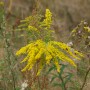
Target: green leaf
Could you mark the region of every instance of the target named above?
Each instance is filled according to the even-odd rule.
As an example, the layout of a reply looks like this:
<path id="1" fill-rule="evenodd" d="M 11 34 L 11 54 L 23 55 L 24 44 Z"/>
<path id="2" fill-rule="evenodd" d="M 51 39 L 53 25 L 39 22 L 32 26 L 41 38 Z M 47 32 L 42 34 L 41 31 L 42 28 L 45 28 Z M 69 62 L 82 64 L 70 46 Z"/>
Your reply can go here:
<path id="1" fill-rule="evenodd" d="M 54 80 L 55 79 L 59 76 L 55 74 L 54 73 L 53 77 L 52 77 L 50 82 L 53 82 Z"/>
<path id="2" fill-rule="evenodd" d="M 68 66 L 63 64 L 62 64 L 61 70 L 59 74 L 59 77 L 61 77 L 62 73 L 63 75 L 64 69 Z"/>
<path id="3" fill-rule="evenodd" d="M 47 73 L 48 74 L 53 70 L 55 70 L 55 65 L 51 67 L 50 67 Z"/>
<path id="4" fill-rule="evenodd" d="M 72 73 L 68 73 L 67 77 L 66 78 L 64 83 L 66 84 L 70 81 L 73 76 L 73 74 Z"/>

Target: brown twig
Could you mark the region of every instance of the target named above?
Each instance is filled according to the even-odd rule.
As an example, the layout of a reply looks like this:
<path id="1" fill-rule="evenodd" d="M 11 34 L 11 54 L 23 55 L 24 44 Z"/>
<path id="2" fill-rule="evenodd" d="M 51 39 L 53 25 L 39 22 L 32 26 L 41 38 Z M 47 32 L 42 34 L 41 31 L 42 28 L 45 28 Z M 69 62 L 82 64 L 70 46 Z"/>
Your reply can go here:
<path id="1" fill-rule="evenodd" d="M 86 73 L 83 84 L 82 85 L 80 89 L 80 90 L 84 90 L 83 89 L 86 83 L 88 74 L 89 74 L 90 70 L 90 65 L 89 68 Z"/>

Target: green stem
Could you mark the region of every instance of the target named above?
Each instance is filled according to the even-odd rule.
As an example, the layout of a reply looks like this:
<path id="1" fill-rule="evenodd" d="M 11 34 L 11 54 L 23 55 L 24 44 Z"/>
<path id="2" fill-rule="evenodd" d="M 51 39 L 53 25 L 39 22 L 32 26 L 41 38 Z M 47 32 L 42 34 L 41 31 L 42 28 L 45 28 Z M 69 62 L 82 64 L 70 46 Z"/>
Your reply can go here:
<path id="1" fill-rule="evenodd" d="M 63 78 L 59 73 L 59 79 L 61 80 L 62 84 L 62 90 L 67 90 L 66 87 L 65 83 L 64 82 Z"/>
<path id="2" fill-rule="evenodd" d="M 1 29 L 2 29 L 2 30 L 1 31 L 1 34 L 4 40 L 5 44 L 5 49 L 7 53 L 7 59 L 6 60 L 8 64 L 9 68 L 11 72 L 13 83 L 13 90 L 17 89 L 16 88 L 15 81 L 14 72 L 12 68 L 11 67 L 11 61 L 10 56 L 11 56 L 9 48 L 10 48 L 10 45 L 5 35 L 7 34 L 3 33 L 3 31 L 2 31 L 4 29 L 1 28 L 0 28 Z"/>

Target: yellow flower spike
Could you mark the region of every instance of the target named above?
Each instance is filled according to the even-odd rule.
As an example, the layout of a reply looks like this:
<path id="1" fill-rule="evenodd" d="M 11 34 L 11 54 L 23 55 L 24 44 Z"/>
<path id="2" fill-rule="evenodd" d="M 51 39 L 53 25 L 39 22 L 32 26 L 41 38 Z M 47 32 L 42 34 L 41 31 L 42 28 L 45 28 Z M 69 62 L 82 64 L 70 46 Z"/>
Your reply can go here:
<path id="1" fill-rule="evenodd" d="M 50 64 L 51 59 L 53 58 L 47 50 L 45 54 L 46 54 L 46 64 Z"/>
<path id="2" fill-rule="evenodd" d="M 36 55 L 34 54 L 38 52 L 38 50 L 35 46 L 33 50 L 33 47 L 31 51 L 29 49 L 28 53 L 29 52 L 26 57 L 27 58 L 25 58 L 20 62 L 22 63 L 29 60 L 29 58 L 33 58 L 34 55 Z"/>
<path id="3" fill-rule="evenodd" d="M 62 61 L 64 61 L 69 62 L 72 66 L 76 67 L 76 65 L 74 61 L 68 57 L 63 53 L 61 51 L 61 53 L 57 55 Z"/>
<path id="4" fill-rule="evenodd" d="M 30 66 L 28 69 L 29 70 L 31 70 L 35 63 L 36 62 L 35 57 L 35 50 L 34 49 L 30 52 L 32 52 L 29 59 L 28 58 L 28 62 Z"/>
<path id="5" fill-rule="evenodd" d="M 72 65 L 76 67 L 76 66 L 73 60 L 71 59 L 62 52 L 60 51 L 56 48 L 52 46 L 51 45 L 52 53 L 53 51 L 55 55 L 54 58 L 55 56 L 64 61 L 66 61 L 70 63 Z"/>
<path id="6" fill-rule="evenodd" d="M 39 59 L 44 52 L 44 48 L 41 48 L 37 55 L 35 57 L 36 60 Z"/>
<path id="7" fill-rule="evenodd" d="M 28 48 L 29 48 L 30 44 L 29 45 L 25 45 L 27 46 L 21 48 L 20 50 L 16 52 L 17 57 L 18 56 L 22 54 L 25 54 L 26 53 Z"/>
<path id="8" fill-rule="evenodd" d="M 52 14 L 49 9 L 46 9 L 45 18 L 43 22 L 45 26 L 47 26 L 49 29 L 52 23 Z"/>
<path id="9" fill-rule="evenodd" d="M 32 49 L 29 54 L 30 54 L 30 61 L 34 59 L 35 55 L 35 49 Z M 28 59 L 28 61 L 29 61 L 29 60 Z"/>
<path id="10" fill-rule="evenodd" d="M 81 56 L 81 57 L 85 56 L 81 53 L 75 50 L 74 52 L 75 54 Z"/>
<path id="11" fill-rule="evenodd" d="M 37 71 L 37 76 L 41 74 L 40 73 L 43 68 L 44 64 L 43 65 L 43 60 L 41 59 L 39 66 L 38 73 Z"/>
<path id="12" fill-rule="evenodd" d="M 53 51 L 49 52 L 55 57 L 57 57 L 61 60 L 69 62 L 70 64 L 76 67 L 76 66 L 73 60 L 71 59 L 67 56 L 65 56 L 67 55 L 62 52 L 58 50 L 60 49 L 58 49 L 51 45 L 49 48 Z"/>
<path id="13" fill-rule="evenodd" d="M 30 66 L 29 62 L 21 71 L 23 72 L 27 70 Z"/>
<path id="14" fill-rule="evenodd" d="M 51 41 L 52 44 L 55 45 L 59 46 L 60 48 L 64 50 L 74 58 L 78 59 L 79 60 L 81 59 L 74 54 L 75 50 L 73 48 L 73 52 L 72 50 L 69 46 L 64 43 L 60 42 Z M 82 57 L 80 53 L 77 51 L 78 53 L 77 54 Z"/>
<path id="15" fill-rule="evenodd" d="M 56 60 L 55 59 L 54 63 L 57 69 L 57 72 L 60 72 L 60 66 L 58 61 Z"/>
<path id="16" fill-rule="evenodd" d="M 55 52 L 53 53 L 52 45 L 49 43 L 47 47 L 47 51 L 50 53 L 52 57 L 55 57 L 56 56 Z"/>
<path id="17" fill-rule="evenodd" d="M 33 67 L 35 63 L 30 63 L 30 65 L 28 69 L 29 70 L 31 70 Z"/>
<path id="18" fill-rule="evenodd" d="M 28 60 L 30 56 L 28 54 L 20 63 L 26 62 Z"/>
<path id="19" fill-rule="evenodd" d="M 29 53 L 32 49 L 34 47 L 34 43 L 30 43 L 28 49 L 27 48 L 27 53 Z"/>
<path id="20" fill-rule="evenodd" d="M 26 47 L 24 47 L 20 49 L 16 54 L 17 56 L 23 54 L 27 53 L 26 52 Z"/>

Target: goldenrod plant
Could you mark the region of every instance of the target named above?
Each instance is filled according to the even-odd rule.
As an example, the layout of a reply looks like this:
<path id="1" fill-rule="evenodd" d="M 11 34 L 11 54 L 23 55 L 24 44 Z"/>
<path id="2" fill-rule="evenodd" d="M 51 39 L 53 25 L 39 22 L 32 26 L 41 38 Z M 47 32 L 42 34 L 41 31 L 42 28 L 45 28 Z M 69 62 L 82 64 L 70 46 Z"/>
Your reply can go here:
<path id="1" fill-rule="evenodd" d="M 26 57 L 20 62 L 23 63 L 21 62 L 26 62 L 27 64 L 24 69 L 21 70 L 24 71 L 31 70 L 38 62 L 38 70 L 37 75 L 39 75 L 41 71 L 45 66 L 49 66 L 52 62 L 57 67 L 57 71 L 60 72 L 60 62 L 62 62 L 62 61 L 70 63 L 71 65 L 76 67 L 76 65 L 73 59 L 76 58 L 74 59 L 80 60 L 80 57 L 84 56 L 83 55 L 83 54 L 73 49 L 66 44 L 62 42 L 58 42 L 53 39 L 53 34 L 52 36 L 53 30 L 51 29 L 52 23 L 52 14 L 50 10 L 48 9 L 46 9 L 46 11 L 45 16 L 43 20 L 42 19 L 43 16 L 37 14 L 37 15 L 30 16 L 21 21 L 22 23 L 19 27 L 20 29 L 28 31 L 28 32 L 32 34 L 29 35 L 31 35 L 29 40 L 30 40 L 28 44 L 16 52 L 16 56 L 17 54 L 18 56 L 22 54 L 26 55 Z"/>

